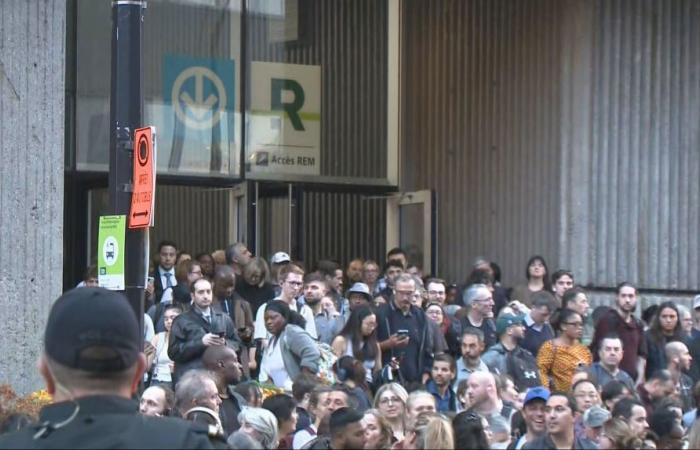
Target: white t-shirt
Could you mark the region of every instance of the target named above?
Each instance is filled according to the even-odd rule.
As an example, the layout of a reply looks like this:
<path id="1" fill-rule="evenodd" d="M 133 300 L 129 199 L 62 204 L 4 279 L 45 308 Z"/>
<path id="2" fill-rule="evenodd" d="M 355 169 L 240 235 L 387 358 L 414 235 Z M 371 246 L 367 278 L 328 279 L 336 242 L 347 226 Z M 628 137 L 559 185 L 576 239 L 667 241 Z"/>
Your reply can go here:
<path id="1" fill-rule="evenodd" d="M 285 367 L 281 352 L 281 347 L 280 342 L 275 342 L 274 345 L 269 345 L 264 351 L 261 366 L 261 372 L 260 381 L 265 381 L 265 378 L 270 379 L 275 386 L 291 391 L 293 383 Z"/>
<path id="2" fill-rule="evenodd" d="M 317 429 L 313 423 L 308 427 L 315 431 L 313 435 L 308 429 L 302 429 L 295 433 L 293 438 L 292 447 L 294 450 L 298 450 L 311 441 L 317 437 Z"/>
<path id="3" fill-rule="evenodd" d="M 315 320 L 313 312 L 308 305 L 303 305 L 301 311 L 297 311 L 297 305 L 295 301 L 289 306 L 291 310 L 296 311 L 306 320 L 305 330 L 315 339 L 317 339 L 317 332 L 315 324 Z M 267 331 L 264 319 L 267 303 L 263 303 L 258 309 L 256 315 L 253 339 L 265 339 L 269 340 L 271 336 Z M 273 300 L 283 300 L 278 297 Z"/>

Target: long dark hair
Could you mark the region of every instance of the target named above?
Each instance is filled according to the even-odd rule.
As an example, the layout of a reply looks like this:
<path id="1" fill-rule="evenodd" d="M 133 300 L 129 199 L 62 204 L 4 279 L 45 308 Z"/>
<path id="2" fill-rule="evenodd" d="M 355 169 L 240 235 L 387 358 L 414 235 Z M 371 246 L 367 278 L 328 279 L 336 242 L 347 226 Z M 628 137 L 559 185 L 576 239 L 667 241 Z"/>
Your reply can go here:
<path id="1" fill-rule="evenodd" d="M 530 276 L 529 269 L 530 265 L 536 261 L 540 261 L 544 267 L 545 271 L 543 278 L 544 290 L 548 292 L 552 292 L 552 287 L 549 269 L 545 260 L 541 255 L 535 255 L 530 258 L 527 263 L 526 268 L 526 279 L 530 280 Z"/>
<path id="2" fill-rule="evenodd" d="M 363 306 L 352 311 L 347 322 L 341 331 L 339 335 L 344 337 L 352 342 L 353 356 L 360 361 L 370 360 L 375 358 L 377 354 L 377 328 L 367 337 L 363 336 L 362 331 L 362 321 L 370 315 L 376 314 L 369 306 Z"/>
<path id="3" fill-rule="evenodd" d="M 468 411 L 462 411 L 454 417 L 452 422 L 454 434 L 454 449 L 486 449 L 490 448 L 482 423 L 481 417 L 476 413 Z"/>
<path id="4" fill-rule="evenodd" d="M 673 302 L 668 301 L 659 305 L 659 307 L 651 320 L 649 328 L 649 334 L 652 340 L 658 344 L 663 343 L 668 339 L 668 342 L 673 341 L 683 341 L 683 333 L 682 326 L 678 309 Z M 672 334 L 673 335 L 667 338 L 662 332 L 660 322 L 660 315 L 664 309 L 671 309 L 677 313 L 677 322 Z"/>

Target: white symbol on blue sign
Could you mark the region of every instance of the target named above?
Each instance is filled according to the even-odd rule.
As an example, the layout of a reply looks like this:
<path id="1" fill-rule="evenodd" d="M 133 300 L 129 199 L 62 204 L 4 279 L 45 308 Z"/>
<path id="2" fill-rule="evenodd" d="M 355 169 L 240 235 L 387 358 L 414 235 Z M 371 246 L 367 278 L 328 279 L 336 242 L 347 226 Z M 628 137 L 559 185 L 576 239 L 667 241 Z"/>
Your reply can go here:
<path id="1" fill-rule="evenodd" d="M 163 67 L 163 99 L 165 103 L 171 105 L 176 121 L 184 125 L 184 127 L 175 127 L 175 133 L 179 128 L 183 133 L 187 130 L 201 132 L 207 132 L 215 128 L 225 129 L 227 133 L 232 133 L 235 107 L 235 64 L 234 60 L 197 58 L 183 55 L 165 55 Z"/>
<path id="2" fill-rule="evenodd" d="M 213 71 L 208 68 L 196 65 L 181 72 L 174 81 L 171 93 L 171 99 L 175 113 L 179 119 L 189 127 L 195 129 L 207 129 L 217 124 L 226 108 L 227 100 L 226 90 L 222 81 Z M 205 97 L 205 83 L 210 84 L 214 93 L 210 93 Z M 194 92 L 191 92 L 192 86 Z"/>

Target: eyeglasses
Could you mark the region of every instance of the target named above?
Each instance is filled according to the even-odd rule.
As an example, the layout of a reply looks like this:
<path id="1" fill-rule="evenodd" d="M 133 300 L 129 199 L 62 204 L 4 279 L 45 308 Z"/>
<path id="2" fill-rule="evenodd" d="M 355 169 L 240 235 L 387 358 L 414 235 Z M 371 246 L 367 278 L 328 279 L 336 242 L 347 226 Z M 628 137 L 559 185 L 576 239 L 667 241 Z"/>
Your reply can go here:
<path id="1" fill-rule="evenodd" d="M 400 398 L 396 397 L 385 397 L 380 399 L 379 403 L 383 405 L 387 405 L 391 403 L 395 404 L 398 403 L 403 403 Z"/>
<path id="2" fill-rule="evenodd" d="M 415 291 L 401 291 L 397 290 L 394 292 L 398 295 L 407 296 L 411 296 L 413 295 Z"/>

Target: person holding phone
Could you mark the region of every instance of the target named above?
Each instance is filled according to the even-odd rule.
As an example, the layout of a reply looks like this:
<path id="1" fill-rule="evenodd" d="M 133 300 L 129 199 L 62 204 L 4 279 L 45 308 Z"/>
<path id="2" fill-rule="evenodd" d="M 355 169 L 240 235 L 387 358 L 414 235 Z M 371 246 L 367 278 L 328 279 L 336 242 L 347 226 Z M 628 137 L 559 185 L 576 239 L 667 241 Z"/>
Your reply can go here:
<path id="1" fill-rule="evenodd" d="M 192 369 L 204 367 L 201 358 L 208 346 L 228 345 L 239 353 L 242 346 L 234 324 L 230 317 L 222 311 L 212 308 L 213 297 L 211 281 L 201 278 L 192 283 L 191 288 L 192 308 L 177 317 L 173 322 L 169 339 L 168 355 L 175 362 L 175 370 L 173 376 L 173 381 L 175 385 L 185 372 Z"/>
<path id="2" fill-rule="evenodd" d="M 432 338 L 424 311 L 413 305 L 412 301 L 416 286 L 414 278 L 408 274 L 402 274 L 397 277 L 394 283 L 394 295 L 391 301 L 379 307 L 377 311 L 377 336 L 382 354 L 383 365 L 388 365 L 393 361 L 399 364 L 398 377 L 405 382 L 423 382 L 429 378 L 429 373 L 432 366 L 432 356 L 430 352 L 432 348 Z"/>

